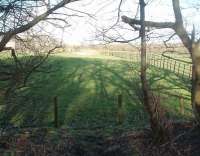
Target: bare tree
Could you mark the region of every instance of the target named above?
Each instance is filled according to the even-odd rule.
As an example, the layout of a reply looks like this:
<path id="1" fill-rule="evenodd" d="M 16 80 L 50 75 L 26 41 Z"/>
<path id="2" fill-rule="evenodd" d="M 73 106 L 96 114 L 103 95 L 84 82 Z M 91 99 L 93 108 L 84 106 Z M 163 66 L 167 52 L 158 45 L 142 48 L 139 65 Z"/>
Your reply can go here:
<path id="1" fill-rule="evenodd" d="M 16 108 L 22 105 L 27 102 L 25 99 L 28 98 L 25 94 L 31 87 L 29 80 L 31 80 L 31 76 L 36 73 L 42 72 L 44 74 L 51 72 L 51 68 L 46 62 L 51 53 L 59 47 L 59 44 L 56 44 L 56 42 L 48 36 L 35 36 L 37 35 L 32 36 L 29 34 L 26 39 L 26 36 L 16 36 L 16 49 L 11 48 L 5 48 L 11 51 L 11 57 L 7 51 L 0 53 L 4 56 L 0 60 L 0 83 L 5 85 L 0 85 L 1 94 L 3 109 L 1 116 L 1 121 L 5 122 L 5 126 L 7 125 L 10 119 L 9 117 L 16 113 Z M 41 37 L 43 42 L 41 44 Z M 31 96 L 29 99 L 31 100 Z"/>
<path id="2" fill-rule="evenodd" d="M 0 37 L 2 38 L 0 42 L 0 51 L 4 50 L 4 48 L 10 39 L 15 35 L 24 32 L 28 30 L 40 22 L 46 20 L 59 20 L 65 22 L 67 21 L 60 18 L 47 18 L 51 15 L 56 14 L 55 11 L 59 9 L 72 2 L 79 1 L 77 0 L 61 0 L 57 2 L 49 0 L 48 1 L 44 0 L 36 0 L 38 1 L 32 0 L 7 0 L 2 2 L 1 1 L 0 8 L 0 28 L 1 26 Z M 46 11 L 41 11 L 44 10 Z M 61 14 L 64 15 L 66 14 Z"/>
<path id="3" fill-rule="evenodd" d="M 195 30 L 195 26 L 193 26 L 193 29 L 192 34 L 190 37 L 190 33 L 188 33 L 184 25 L 183 18 L 182 14 L 179 0 L 172 0 L 173 9 L 175 18 L 175 22 L 159 22 L 149 21 L 145 21 L 145 26 L 148 27 L 160 29 L 167 28 L 169 28 L 175 31 L 176 35 L 178 35 L 181 40 L 183 44 L 187 49 L 192 59 L 193 67 L 192 81 L 191 98 L 193 108 L 197 119 L 200 120 L 200 71 L 200 66 L 199 62 L 200 58 L 199 52 L 200 54 L 200 39 L 196 39 L 195 34 L 196 34 Z M 122 16 L 122 20 L 129 25 L 134 28 L 136 26 L 141 26 L 141 21 L 134 18 L 130 18 L 126 16 Z"/>
<path id="4" fill-rule="evenodd" d="M 23 82 L 23 86 L 27 82 L 28 78 L 39 66 L 43 64 L 46 59 L 47 59 L 51 52 L 60 47 L 60 43 L 56 44 L 55 39 L 51 44 L 49 39 L 48 41 L 47 38 L 52 38 L 48 36 L 50 34 L 45 33 L 46 37 L 44 41 L 44 35 L 41 35 L 41 33 L 44 29 L 42 24 L 41 28 L 38 24 L 44 21 L 49 24 L 51 24 L 56 27 L 64 29 L 65 27 L 69 26 L 67 17 L 78 15 L 76 14 L 71 15 L 65 12 L 59 12 L 58 10 L 61 8 L 66 8 L 65 5 L 79 0 L 61 0 L 57 1 L 51 0 L 6 0 L 0 2 L 0 52 L 4 51 L 8 52 L 10 51 L 14 62 L 16 62 L 10 66 L 1 59 L 0 78 L 1 81 L 12 81 L 15 79 L 12 74 L 20 73 L 20 77 Z M 30 57 L 27 57 L 25 62 L 21 61 L 18 57 L 19 49 L 17 53 L 12 47 L 7 47 L 7 43 L 14 37 L 17 43 L 21 43 L 20 52 L 21 54 L 24 50 L 23 56 L 28 50 Z M 14 70 L 9 71 L 5 68 L 12 66 L 15 65 Z M 24 32 L 32 32 L 35 34 L 29 34 L 27 38 Z M 37 31 L 31 30 L 30 29 L 37 25 Z M 32 57 L 30 56 L 38 56 L 36 57 Z M 43 36 L 43 39 L 40 38 Z"/>
<path id="5" fill-rule="evenodd" d="M 147 60 L 146 55 L 147 57 L 146 51 L 147 33 L 145 18 L 145 7 L 146 5 L 144 0 L 139 0 L 139 2 L 135 16 L 136 18 L 139 14 L 141 19 L 137 21 L 140 23 L 140 27 L 137 25 L 131 25 L 134 29 L 135 30 L 131 30 L 132 32 L 139 31 L 139 35 L 135 36 L 137 37 L 133 37 L 130 39 L 126 39 L 126 37 L 122 34 L 120 34 L 120 31 L 122 31 L 126 30 L 130 32 L 130 29 L 124 28 L 120 26 L 119 18 L 122 11 L 120 8 L 122 7 L 122 0 L 121 0 L 118 6 L 118 15 L 115 23 L 110 27 L 101 31 L 100 31 L 103 35 L 103 40 L 110 43 L 115 42 L 123 43 L 127 43 L 135 41 L 139 39 L 141 39 L 141 48 L 136 48 L 141 51 L 141 56 L 140 77 L 141 85 L 139 98 L 141 103 L 143 104 L 147 113 L 148 113 L 151 127 L 153 136 L 155 142 L 161 142 L 165 141 L 169 139 L 169 129 L 167 121 L 165 115 L 164 111 L 160 105 L 160 103 L 159 98 L 155 95 L 152 92 L 148 83 L 147 76 Z M 113 36 L 109 35 L 109 31 L 115 31 L 116 29 L 116 36 Z"/>
<path id="6" fill-rule="evenodd" d="M 147 69 L 146 50 L 146 37 L 145 18 L 145 4 L 144 0 L 140 0 L 140 21 L 141 27 L 140 27 L 141 47 L 141 79 L 143 98 L 143 102 L 146 109 L 150 117 L 150 121 L 151 127 L 153 133 L 154 141 L 157 142 L 161 142 L 165 141 L 169 139 L 169 131 L 167 126 L 166 125 L 166 120 L 164 115 L 164 111 L 161 108 L 159 100 L 152 92 L 149 87 L 148 81 L 147 78 L 147 72 L 146 74 Z"/>
<path id="7" fill-rule="evenodd" d="M 0 2 L 0 54 L 6 53 L 7 57 L 0 57 L 0 82 L 4 84 L 0 89 L 3 96 L 4 111 L 5 109 L 4 114 L 10 114 L 14 111 L 13 106 L 17 103 L 21 93 L 22 88 L 26 88 L 28 80 L 34 72 L 48 72 L 48 71 L 44 64 L 51 53 L 55 50 L 60 47 L 60 43 L 56 42 L 48 33 L 44 33 L 43 25 L 39 25 L 43 21 L 56 27 L 63 29 L 69 25 L 67 21 L 71 15 L 64 12 L 59 12 L 58 9 L 66 7 L 65 5 L 79 0 L 61 0 L 57 1 L 51 0 L 6 0 Z M 13 38 L 15 38 L 18 47 L 15 49 L 12 47 L 7 47 L 7 43 Z M 34 30 L 32 29 L 36 27 L 37 24 L 37 28 Z M 1 116 L 5 119 L 10 120 Z"/>

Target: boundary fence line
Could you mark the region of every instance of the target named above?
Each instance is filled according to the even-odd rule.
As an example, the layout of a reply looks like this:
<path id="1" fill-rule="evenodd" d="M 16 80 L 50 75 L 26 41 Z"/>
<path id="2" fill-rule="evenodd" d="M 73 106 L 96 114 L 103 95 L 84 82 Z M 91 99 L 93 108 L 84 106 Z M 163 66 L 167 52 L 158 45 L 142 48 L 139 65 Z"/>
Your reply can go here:
<path id="1" fill-rule="evenodd" d="M 179 61 L 175 59 L 170 58 L 163 55 L 153 54 L 154 53 L 151 53 L 147 54 L 147 63 L 150 65 L 163 69 L 168 70 L 176 74 L 181 77 L 186 77 L 190 79 L 192 78 L 192 64 L 188 62 L 183 61 Z M 140 54 L 136 52 L 120 51 L 107 51 L 106 50 L 105 55 L 110 56 L 118 57 L 124 59 L 135 62 L 140 62 Z"/>

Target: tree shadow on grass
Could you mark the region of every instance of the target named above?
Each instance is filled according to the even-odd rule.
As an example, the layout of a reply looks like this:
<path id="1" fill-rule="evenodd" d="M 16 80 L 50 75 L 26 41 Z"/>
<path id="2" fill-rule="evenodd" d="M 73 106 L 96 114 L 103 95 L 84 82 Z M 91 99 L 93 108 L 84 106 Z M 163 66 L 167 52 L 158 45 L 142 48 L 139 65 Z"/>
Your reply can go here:
<path id="1" fill-rule="evenodd" d="M 177 74 L 171 71 L 166 69 L 162 69 L 155 67 L 152 66 L 150 69 L 151 69 L 149 73 L 149 81 L 151 85 L 154 85 L 154 83 L 162 83 L 161 81 L 166 81 L 163 83 L 167 82 L 166 84 L 169 86 L 169 90 L 173 89 L 173 87 L 174 87 L 178 89 L 182 89 L 187 91 L 190 92 L 191 86 L 191 81 L 188 77 L 184 77 Z M 163 88 L 167 89 L 167 88 L 163 86 Z"/>
<path id="2" fill-rule="evenodd" d="M 80 110 L 77 115 L 71 110 L 67 114 L 73 114 L 70 121 L 80 128 L 83 127 L 114 127 L 117 125 L 116 119 L 117 115 L 117 100 L 116 98 L 118 94 L 123 94 L 125 113 L 124 127 L 139 127 L 144 125 L 146 117 L 141 105 L 138 99 L 134 102 L 129 95 L 132 92 L 134 92 L 132 87 L 132 81 L 129 77 L 125 77 L 128 73 L 127 66 L 121 62 L 114 62 L 114 66 L 109 63 L 96 60 L 95 61 L 91 61 L 90 66 L 90 71 L 87 73 L 91 80 L 88 80 L 93 82 L 93 86 L 89 97 L 84 100 L 88 102 L 80 103 L 73 107 L 76 111 L 78 107 Z M 138 123 L 138 119 L 140 117 L 144 122 Z M 138 114 L 141 115 L 138 118 Z"/>
<path id="3" fill-rule="evenodd" d="M 105 129 L 112 129 L 117 126 L 116 118 L 117 114 L 117 100 L 116 98 L 118 94 L 123 94 L 123 98 L 125 118 L 123 123 L 124 127 L 131 129 L 132 127 L 139 128 L 146 124 L 146 116 L 134 90 L 133 80 L 130 78 L 130 74 L 127 69 L 128 69 L 127 62 L 123 61 L 115 60 L 91 59 L 81 58 L 72 58 L 52 57 L 48 63 L 52 67 L 54 72 L 48 74 L 40 73 L 35 74 L 30 80 L 29 83 L 30 88 L 26 96 L 28 99 L 16 105 L 15 113 L 12 114 L 13 116 L 12 120 L 18 116 L 19 116 L 20 120 L 19 124 L 25 126 L 51 126 L 53 119 L 53 97 L 58 96 L 58 117 L 60 126 L 64 126 L 74 128 L 89 128 L 102 127 Z M 129 95 L 137 97 L 133 100 Z"/>
<path id="4" fill-rule="evenodd" d="M 149 81 L 152 89 L 154 90 L 155 94 L 160 94 L 161 96 L 161 101 L 168 111 L 168 115 L 172 118 L 183 120 L 186 120 L 191 119 L 192 115 L 192 108 L 190 102 L 190 97 L 191 81 L 189 78 L 180 76 L 175 73 L 171 72 L 170 70 L 166 70 L 155 67 L 151 67 L 151 69 L 149 75 Z M 182 102 L 184 106 L 184 115 L 180 110 L 180 100 L 179 96 L 183 96 L 184 98 Z"/>

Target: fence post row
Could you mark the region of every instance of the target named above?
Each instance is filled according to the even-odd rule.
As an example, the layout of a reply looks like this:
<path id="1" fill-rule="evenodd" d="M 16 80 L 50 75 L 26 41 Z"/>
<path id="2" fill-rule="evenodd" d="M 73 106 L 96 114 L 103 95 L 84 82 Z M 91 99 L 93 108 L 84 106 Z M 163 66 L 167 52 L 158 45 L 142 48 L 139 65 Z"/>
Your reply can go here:
<path id="1" fill-rule="evenodd" d="M 157 55 L 149 53 L 147 56 L 147 62 L 149 65 L 153 65 L 158 67 L 160 68 L 167 69 L 183 77 L 186 76 L 188 76 L 190 79 L 192 76 L 192 66 L 188 65 L 190 66 L 189 71 L 189 73 L 186 73 L 186 63 L 183 63 L 183 71 L 180 69 L 182 64 L 176 60 L 173 60 L 169 58 L 167 58 L 161 55 L 161 57 L 156 57 Z M 135 62 L 139 62 L 140 61 L 140 57 L 138 53 L 128 53 L 124 55 L 123 56 L 123 52 L 117 52 L 109 51 L 108 54 L 109 56 L 113 56 L 127 59 L 128 60 Z"/>

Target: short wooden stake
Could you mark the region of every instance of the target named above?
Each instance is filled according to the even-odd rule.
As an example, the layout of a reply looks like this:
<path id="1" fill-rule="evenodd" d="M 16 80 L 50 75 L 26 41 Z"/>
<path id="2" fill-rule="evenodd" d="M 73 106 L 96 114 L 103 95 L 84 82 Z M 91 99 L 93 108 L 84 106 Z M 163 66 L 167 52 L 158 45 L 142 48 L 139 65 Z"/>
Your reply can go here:
<path id="1" fill-rule="evenodd" d="M 180 62 L 178 65 L 178 73 L 179 75 L 180 67 Z"/>
<path id="2" fill-rule="evenodd" d="M 182 77 L 184 77 L 185 73 L 185 63 L 183 69 L 183 73 Z"/>
<path id="3" fill-rule="evenodd" d="M 55 128 L 58 128 L 58 99 L 56 95 L 54 98 L 54 124 Z"/>
<path id="4" fill-rule="evenodd" d="M 122 124 L 124 119 L 123 105 L 122 103 L 124 102 L 122 102 L 123 100 L 121 93 L 119 96 L 118 94 L 117 101 L 117 107 L 118 105 L 117 110 L 117 120 L 118 124 Z"/>
<path id="5" fill-rule="evenodd" d="M 179 97 L 180 108 L 180 112 L 183 116 L 184 114 L 184 100 L 182 96 Z"/>
<path id="6" fill-rule="evenodd" d="M 176 62 L 175 60 L 174 67 L 174 72 L 176 72 Z"/>

